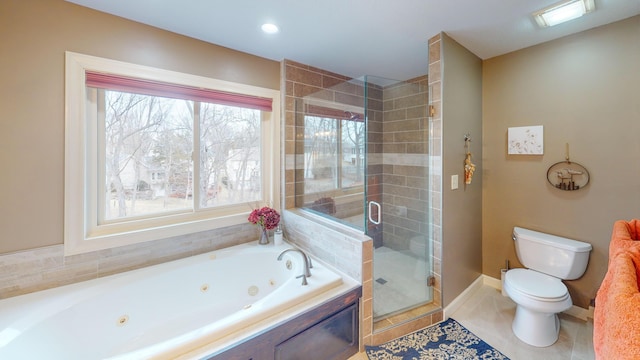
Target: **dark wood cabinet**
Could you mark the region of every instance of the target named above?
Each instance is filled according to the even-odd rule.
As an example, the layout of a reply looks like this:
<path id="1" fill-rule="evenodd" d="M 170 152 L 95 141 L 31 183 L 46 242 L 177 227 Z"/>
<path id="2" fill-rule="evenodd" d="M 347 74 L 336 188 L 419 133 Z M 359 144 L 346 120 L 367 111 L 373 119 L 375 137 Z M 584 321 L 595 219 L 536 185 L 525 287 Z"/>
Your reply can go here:
<path id="1" fill-rule="evenodd" d="M 357 352 L 358 340 L 358 328 L 357 324 L 358 318 L 357 304 L 353 304 L 347 308 L 333 315 L 321 322 L 286 340 L 275 347 L 275 360 L 341 359 L 345 359 Z M 354 345 L 357 347 L 355 352 L 350 351 Z"/>
<path id="2" fill-rule="evenodd" d="M 344 360 L 358 352 L 359 342 L 359 321 L 358 305 L 361 294 L 360 287 L 318 306 L 264 333 L 254 336 L 227 350 L 208 357 L 209 360 L 330 360 Z"/>

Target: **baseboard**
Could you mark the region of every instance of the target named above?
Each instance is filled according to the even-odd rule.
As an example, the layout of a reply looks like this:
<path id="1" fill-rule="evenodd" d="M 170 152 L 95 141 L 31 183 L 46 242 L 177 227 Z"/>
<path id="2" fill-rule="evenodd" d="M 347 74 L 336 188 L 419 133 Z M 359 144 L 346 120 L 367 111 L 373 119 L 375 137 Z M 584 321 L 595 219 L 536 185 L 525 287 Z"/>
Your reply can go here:
<path id="1" fill-rule="evenodd" d="M 469 286 L 448 305 L 444 308 L 443 317 L 444 320 L 448 319 L 450 314 L 454 312 L 466 301 L 473 297 L 473 296 L 483 285 L 484 280 L 483 279 L 484 275 L 481 275 Z"/>
<path id="2" fill-rule="evenodd" d="M 594 308 L 593 307 L 589 307 L 589 309 L 584 309 L 584 308 L 573 305 L 571 308 L 563 312 L 564 313 L 568 315 L 572 316 L 585 321 L 588 321 L 589 318 L 593 319 L 593 312 Z"/>
<path id="3" fill-rule="evenodd" d="M 500 279 L 497 279 L 483 274 L 482 276 L 483 278 L 483 284 L 494 288 L 498 290 L 502 290 L 502 284 Z"/>
<path id="4" fill-rule="evenodd" d="M 581 307 L 573 305 L 571 308 L 563 312 L 564 313 L 582 320 L 586 321 L 590 318 L 593 319 L 593 314 L 594 308 L 590 306 L 588 310 Z M 502 290 L 502 285 L 501 280 L 483 274 L 482 276 L 483 280 L 483 284 L 490 286 L 498 290 Z"/>

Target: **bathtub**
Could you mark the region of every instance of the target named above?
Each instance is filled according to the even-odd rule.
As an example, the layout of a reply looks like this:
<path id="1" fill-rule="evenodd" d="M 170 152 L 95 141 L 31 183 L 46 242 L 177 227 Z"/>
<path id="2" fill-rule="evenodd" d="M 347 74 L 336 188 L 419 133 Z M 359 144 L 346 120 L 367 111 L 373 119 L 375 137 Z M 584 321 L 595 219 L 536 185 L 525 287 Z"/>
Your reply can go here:
<path id="1" fill-rule="evenodd" d="M 302 286 L 302 279 L 295 277 L 303 273 L 302 257 L 296 252 L 288 252 L 281 261 L 277 261 L 278 253 L 291 246 L 286 244 L 278 246 L 271 244 L 263 246 L 254 242 L 111 276 L 0 300 L 0 359 L 110 359 L 114 360 L 135 359 L 154 359 L 199 358 L 215 350 L 242 340 L 239 334 L 247 336 L 254 331 L 264 331 L 269 328 L 270 317 L 282 321 L 291 310 L 301 311 L 305 303 L 321 301 L 323 295 L 344 285 L 343 276 L 315 260 L 307 286 Z"/>

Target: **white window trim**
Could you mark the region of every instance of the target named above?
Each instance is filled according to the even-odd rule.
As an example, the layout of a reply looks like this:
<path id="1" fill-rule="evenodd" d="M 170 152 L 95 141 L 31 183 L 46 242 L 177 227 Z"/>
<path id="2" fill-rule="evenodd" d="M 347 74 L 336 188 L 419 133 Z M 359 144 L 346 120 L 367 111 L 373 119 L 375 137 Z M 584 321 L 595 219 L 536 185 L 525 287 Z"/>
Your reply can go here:
<path id="1" fill-rule="evenodd" d="M 88 199 L 97 197 L 95 179 L 87 174 L 96 174 L 97 169 L 94 161 L 86 161 L 96 155 L 88 154 L 86 117 L 88 109 L 86 102 L 85 71 L 98 71 L 145 79 L 200 87 L 261 97 L 272 98 L 272 111 L 269 117 L 262 116 L 269 126 L 262 126 L 262 145 L 263 203 L 255 206 L 271 205 L 279 210 L 280 156 L 280 91 L 128 63 L 70 52 L 66 52 L 65 67 L 65 185 L 64 201 L 64 250 L 65 256 L 83 253 L 182 235 L 245 223 L 251 210 L 250 206 L 234 206 L 203 212 L 199 212 L 161 218 L 155 226 L 148 228 L 141 228 L 133 224 L 122 227 L 116 231 L 108 231 L 97 226 L 97 209 L 87 205 L 94 203 Z"/>

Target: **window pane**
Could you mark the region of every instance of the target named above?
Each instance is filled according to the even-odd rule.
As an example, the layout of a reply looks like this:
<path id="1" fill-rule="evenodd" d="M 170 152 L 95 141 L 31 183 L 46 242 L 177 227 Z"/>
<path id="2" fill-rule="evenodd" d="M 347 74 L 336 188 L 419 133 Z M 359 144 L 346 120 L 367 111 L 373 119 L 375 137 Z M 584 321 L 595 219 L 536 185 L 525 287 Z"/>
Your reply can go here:
<path id="1" fill-rule="evenodd" d="M 363 121 L 349 120 L 341 120 L 342 142 L 342 167 L 341 186 L 343 188 L 363 185 L 364 167 L 364 141 L 365 124 Z"/>
<path id="2" fill-rule="evenodd" d="M 260 120 L 261 112 L 258 110 L 207 103 L 201 103 L 200 112 L 200 184 L 201 188 L 200 206 L 203 208 L 257 201 L 261 200 L 261 137 Z"/>
<path id="3" fill-rule="evenodd" d="M 193 138 L 193 103 L 188 101 L 105 90 L 104 95 L 104 179 L 105 199 L 103 220 L 108 220 L 166 212 L 193 209 L 193 171 L 192 160 Z"/>
<path id="4" fill-rule="evenodd" d="M 337 187 L 337 150 L 337 121 L 334 119 L 309 116 L 305 116 L 305 140 L 304 167 L 305 189 L 305 194 L 316 193 L 336 189 Z"/>

